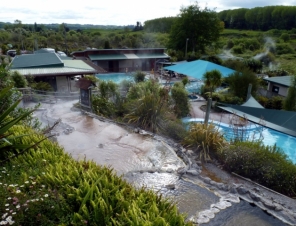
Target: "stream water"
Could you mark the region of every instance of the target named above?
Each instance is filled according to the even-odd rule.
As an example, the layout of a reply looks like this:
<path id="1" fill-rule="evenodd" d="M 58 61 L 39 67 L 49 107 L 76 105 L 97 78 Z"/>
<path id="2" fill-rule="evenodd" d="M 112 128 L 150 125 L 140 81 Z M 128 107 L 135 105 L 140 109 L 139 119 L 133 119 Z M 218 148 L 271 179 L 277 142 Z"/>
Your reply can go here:
<path id="1" fill-rule="evenodd" d="M 81 113 L 80 111 L 72 111 L 70 110 L 74 102 L 59 102 L 56 104 L 42 107 L 43 111 L 36 112 L 36 117 L 39 117 L 44 124 L 51 123 L 56 119 L 62 119 L 62 125 L 59 129 L 60 134 L 57 138 L 59 144 L 64 147 L 65 151 L 69 153 L 75 158 L 82 158 L 91 159 L 99 164 L 111 166 L 120 175 L 135 186 L 140 187 L 144 186 L 159 193 L 175 202 L 181 212 L 186 213 L 189 219 L 197 218 L 201 211 L 207 214 L 208 218 L 199 217 L 199 222 L 209 222 L 202 224 L 211 226 L 218 225 L 232 226 L 233 225 L 250 225 L 254 226 L 271 225 L 280 226 L 285 224 L 273 217 L 267 214 L 259 208 L 252 206 L 246 202 L 234 199 L 222 200 L 220 195 L 203 186 L 198 179 L 193 178 L 181 178 L 175 173 L 178 168 L 185 166 L 184 162 L 178 157 L 173 149 L 165 143 L 161 141 L 152 139 L 148 136 L 144 136 L 125 129 L 113 124 L 98 120 Z M 71 133 L 65 133 L 65 130 L 71 130 Z"/>
<path id="2" fill-rule="evenodd" d="M 259 208 L 239 199 L 239 202 L 228 202 L 224 204 L 220 202 L 220 197 L 206 188 L 200 185 L 198 181 L 179 179 L 179 177 L 175 175 L 166 173 L 129 173 L 125 175 L 125 179 L 126 179 L 137 187 L 143 186 L 160 193 L 166 197 L 170 198 L 177 205 L 179 210 L 187 215 L 188 219 L 193 216 L 198 216 L 198 213 L 204 211 L 209 211 L 213 218 L 207 223 L 200 223 L 200 225 L 211 226 L 251 226 L 281 226 L 286 224 L 268 214 Z M 211 212 L 211 205 L 220 203 L 219 208 L 216 208 L 216 213 Z M 171 184 L 175 184 L 175 189 L 169 189 L 171 188 L 166 186 Z M 203 222 L 202 217 L 198 221 Z"/>

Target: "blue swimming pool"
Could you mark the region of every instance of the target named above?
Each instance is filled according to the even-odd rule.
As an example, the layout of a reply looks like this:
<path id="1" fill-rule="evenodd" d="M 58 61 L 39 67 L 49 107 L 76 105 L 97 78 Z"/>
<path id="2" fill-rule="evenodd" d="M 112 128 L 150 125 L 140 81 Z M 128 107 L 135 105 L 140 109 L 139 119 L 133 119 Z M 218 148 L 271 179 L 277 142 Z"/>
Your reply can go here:
<path id="1" fill-rule="evenodd" d="M 96 74 L 96 77 L 101 80 L 108 81 L 112 81 L 116 83 L 117 84 L 118 84 L 125 80 L 132 81 L 134 81 L 134 78 L 132 74 L 120 73 L 109 73 L 107 74 Z"/>
<path id="2" fill-rule="evenodd" d="M 123 80 L 134 81 L 133 75 L 132 74 L 120 73 L 110 73 L 106 74 L 96 74 L 96 77 L 101 80 L 110 81 L 112 81 L 116 83 L 117 84 L 121 83 Z M 190 93 L 200 93 L 200 89 L 203 84 L 203 82 L 199 81 L 191 81 L 190 83 L 185 86 L 186 90 Z"/>
<path id="3" fill-rule="evenodd" d="M 259 126 L 255 124 L 251 124 L 253 125 L 247 127 L 241 134 L 247 138 L 249 140 L 258 140 L 262 138 L 262 142 L 266 145 L 273 146 L 275 143 L 277 147 L 278 147 L 282 149 L 285 153 L 292 161 L 295 165 L 296 163 L 296 137 L 291 136 L 265 127 Z M 233 138 L 233 132 L 234 130 L 227 125 L 227 124 L 219 122 L 212 122 L 217 125 L 218 129 L 223 133 L 226 139 L 230 139 Z M 204 119 L 196 118 L 186 118 L 182 120 L 184 121 L 182 122 L 203 122 Z M 240 134 L 240 131 L 237 132 Z"/>

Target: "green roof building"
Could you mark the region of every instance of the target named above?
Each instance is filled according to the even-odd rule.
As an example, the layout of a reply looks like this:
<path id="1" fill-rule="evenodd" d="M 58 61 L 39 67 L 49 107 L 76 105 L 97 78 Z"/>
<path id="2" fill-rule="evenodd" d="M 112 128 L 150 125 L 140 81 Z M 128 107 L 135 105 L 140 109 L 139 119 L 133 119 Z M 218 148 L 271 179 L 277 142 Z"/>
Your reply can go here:
<path id="1" fill-rule="evenodd" d="M 292 76 L 276 76 L 278 77 L 274 77 L 264 78 L 264 80 L 268 82 L 268 86 L 267 91 L 273 95 L 279 95 L 285 97 L 287 96 L 289 87 L 290 87 L 291 83 Z"/>
<path id="2" fill-rule="evenodd" d="M 41 81 L 48 82 L 52 86 L 55 91 L 62 92 L 75 92 L 79 90 L 75 85 L 75 78 L 78 76 L 82 77 L 85 75 L 91 75 L 105 72 L 103 69 L 89 62 L 81 60 L 73 60 L 68 58 L 64 59 L 60 57 L 55 53 L 45 53 L 42 52 L 38 53 L 22 55 L 15 56 L 10 65 L 10 71 L 16 71 L 25 76 L 33 76 L 36 81 Z"/>

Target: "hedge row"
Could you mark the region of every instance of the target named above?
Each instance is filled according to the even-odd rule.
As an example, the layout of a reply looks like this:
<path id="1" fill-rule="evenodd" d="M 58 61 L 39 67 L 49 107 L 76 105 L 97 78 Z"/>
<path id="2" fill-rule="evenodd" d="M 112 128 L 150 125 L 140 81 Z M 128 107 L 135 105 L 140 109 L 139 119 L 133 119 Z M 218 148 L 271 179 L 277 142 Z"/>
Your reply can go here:
<path id="1" fill-rule="evenodd" d="M 223 163 L 225 169 L 253 180 L 267 187 L 291 197 L 296 197 L 296 165 L 290 160 L 288 158 L 285 153 L 275 146 L 265 146 L 260 142 L 238 141 L 230 145 L 224 147 L 218 152 L 217 152 L 219 160 Z"/>

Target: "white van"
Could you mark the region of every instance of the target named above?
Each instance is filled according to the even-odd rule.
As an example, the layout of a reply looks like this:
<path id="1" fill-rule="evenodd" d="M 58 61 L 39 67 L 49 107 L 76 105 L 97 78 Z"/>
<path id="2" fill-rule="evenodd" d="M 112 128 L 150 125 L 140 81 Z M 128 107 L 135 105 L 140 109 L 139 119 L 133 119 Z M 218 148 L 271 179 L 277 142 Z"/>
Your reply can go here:
<path id="1" fill-rule="evenodd" d="M 51 48 L 42 48 L 42 50 L 44 50 L 50 53 L 55 53 L 55 49 Z"/>

